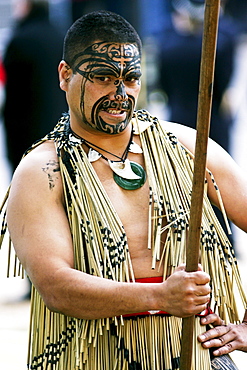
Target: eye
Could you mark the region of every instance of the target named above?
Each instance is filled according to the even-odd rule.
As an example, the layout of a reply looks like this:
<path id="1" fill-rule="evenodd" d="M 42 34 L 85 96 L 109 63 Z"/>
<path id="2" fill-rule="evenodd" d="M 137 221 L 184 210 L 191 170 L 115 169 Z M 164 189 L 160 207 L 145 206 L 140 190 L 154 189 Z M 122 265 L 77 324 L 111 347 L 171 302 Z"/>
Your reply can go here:
<path id="1" fill-rule="evenodd" d="M 108 76 L 94 76 L 94 80 L 99 83 L 106 83 L 111 82 L 111 78 Z"/>
<path id="2" fill-rule="evenodd" d="M 135 76 L 129 76 L 125 78 L 125 82 L 132 83 L 139 83 L 140 81 L 140 77 L 142 76 L 138 75 L 133 75 Z"/>

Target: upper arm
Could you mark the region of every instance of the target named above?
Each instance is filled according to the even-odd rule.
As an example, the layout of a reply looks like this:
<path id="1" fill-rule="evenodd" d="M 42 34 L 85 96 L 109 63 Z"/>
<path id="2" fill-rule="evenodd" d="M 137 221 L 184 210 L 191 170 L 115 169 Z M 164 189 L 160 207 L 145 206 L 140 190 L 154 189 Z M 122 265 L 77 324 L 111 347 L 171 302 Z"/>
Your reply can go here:
<path id="1" fill-rule="evenodd" d="M 209 169 L 213 174 L 217 185 L 219 189 L 228 218 L 238 227 L 247 232 L 247 173 L 241 169 L 229 154 L 217 144 L 211 140 L 210 140 L 208 148 L 208 163 L 207 165 Z M 208 192 L 210 198 L 213 203 L 219 206 L 217 197 L 212 182 L 209 181 L 209 188 Z"/>
<path id="2" fill-rule="evenodd" d="M 237 226 L 247 232 L 247 173 L 241 169 L 226 151 L 211 139 L 209 139 L 207 153 L 207 169 L 211 171 L 219 189 L 228 218 Z M 168 122 L 169 123 L 165 123 L 166 129 L 171 131 L 177 136 L 181 143 L 193 153 L 195 152 L 196 130 L 190 128 L 182 125 Z M 209 178 L 208 185 L 208 194 L 212 203 L 219 207 L 219 201 L 213 184 Z"/>
<path id="3" fill-rule="evenodd" d="M 7 209 L 7 222 L 10 233 L 17 255 L 30 278 L 41 294 L 45 295 L 47 287 L 52 281 L 57 271 L 62 268 L 73 267 L 73 253 L 71 235 L 67 218 L 63 203 L 63 196 L 61 179 L 57 159 L 54 151 L 43 151 L 39 149 L 32 152 L 25 157 L 17 169 L 13 179 Z"/>

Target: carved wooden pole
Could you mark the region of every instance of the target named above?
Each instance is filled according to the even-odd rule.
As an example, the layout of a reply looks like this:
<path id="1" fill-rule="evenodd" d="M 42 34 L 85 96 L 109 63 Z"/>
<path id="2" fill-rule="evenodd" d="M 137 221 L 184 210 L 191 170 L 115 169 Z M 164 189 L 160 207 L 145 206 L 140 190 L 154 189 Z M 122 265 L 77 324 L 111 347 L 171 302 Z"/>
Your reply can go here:
<path id="1" fill-rule="evenodd" d="M 197 271 L 199 260 L 199 251 L 201 227 L 202 215 L 203 195 L 205 182 L 206 160 L 207 154 L 207 148 L 211 114 L 212 96 L 214 73 L 217 40 L 218 28 L 218 23 L 220 7 L 220 0 L 205 0 L 204 30 L 203 32 L 200 79 L 198 100 L 197 121 L 197 132 L 195 152 L 193 182 L 190 215 L 189 233 L 186 254 L 186 271 L 190 272 Z M 180 370 L 191 370 L 193 339 L 194 316 L 183 319 L 182 330 L 182 336 L 180 364 Z"/>

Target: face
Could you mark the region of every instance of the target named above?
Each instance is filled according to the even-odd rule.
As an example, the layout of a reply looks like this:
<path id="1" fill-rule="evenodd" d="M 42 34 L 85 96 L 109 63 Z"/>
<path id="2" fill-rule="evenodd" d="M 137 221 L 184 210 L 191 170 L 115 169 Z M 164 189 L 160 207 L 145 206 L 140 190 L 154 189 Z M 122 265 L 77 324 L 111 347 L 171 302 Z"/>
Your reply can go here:
<path id="1" fill-rule="evenodd" d="M 138 49 L 134 44 L 124 44 L 100 42 L 94 44 L 75 56 L 72 62 L 74 66 L 72 79 L 76 79 L 77 85 L 73 99 L 80 99 L 77 103 L 77 110 L 81 116 L 83 123 L 95 130 L 110 134 L 116 134 L 122 132 L 128 124 L 132 116 L 135 105 L 140 89 L 140 76 L 141 78 L 140 55 Z"/>

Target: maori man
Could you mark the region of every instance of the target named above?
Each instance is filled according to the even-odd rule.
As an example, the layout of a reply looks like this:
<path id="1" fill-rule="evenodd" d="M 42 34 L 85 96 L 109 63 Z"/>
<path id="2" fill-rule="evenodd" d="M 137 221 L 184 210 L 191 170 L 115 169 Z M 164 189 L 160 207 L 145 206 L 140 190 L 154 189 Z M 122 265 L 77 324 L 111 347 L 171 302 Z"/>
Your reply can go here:
<path id="1" fill-rule="evenodd" d="M 59 65 L 60 88 L 65 92 L 69 108 L 52 131 L 28 150 L 15 172 L 9 194 L 6 219 L 3 223 L 3 233 L 8 228 L 18 258 L 33 284 L 28 369 L 69 370 L 179 369 L 181 319 L 195 314 L 195 341 L 193 359 L 193 369 L 236 368 L 228 354 L 234 350 L 247 351 L 247 315 L 242 322 L 234 295 L 240 295 L 245 308 L 246 302 L 239 280 L 239 274 L 234 252 L 213 211 L 211 204 L 220 207 L 237 226 L 247 232 L 247 178 L 225 151 L 212 141 L 209 142 L 203 215 L 200 252 L 201 260 L 197 272 L 185 272 L 185 253 L 188 230 L 193 170 L 194 130 L 178 124 L 161 121 L 144 110 L 134 111 L 141 85 L 141 42 L 137 33 L 129 23 L 117 14 L 105 11 L 88 13 L 73 24 L 65 37 L 63 59 Z"/>

